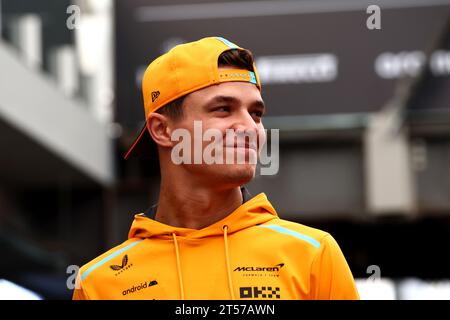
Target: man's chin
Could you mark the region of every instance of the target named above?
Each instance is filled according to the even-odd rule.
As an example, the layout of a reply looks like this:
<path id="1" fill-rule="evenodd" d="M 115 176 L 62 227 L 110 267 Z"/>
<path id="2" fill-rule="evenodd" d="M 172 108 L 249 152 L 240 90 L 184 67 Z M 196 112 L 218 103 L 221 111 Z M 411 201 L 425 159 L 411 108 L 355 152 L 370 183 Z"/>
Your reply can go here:
<path id="1" fill-rule="evenodd" d="M 242 185 L 250 182 L 254 178 L 255 174 L 256 166 L 249 164 L 237 164 L 233 165 L 226 165 L 221 174 L 229 181 L 235 181 L 236 185 Z"/>
<path id="2" fill-rule="evenodd" d="M 227 188 L 236 186 L 240 186 L 250 182 L 255 176 L 256 165 L 248 164 L 217 164 L 215 165 L 211 165 L 206 169 L 205 167 L 202 171 L 202 175 L 206 178 L 208 182 L 212 183 L 217 186 L 218 185 L 226 186 Z"/>

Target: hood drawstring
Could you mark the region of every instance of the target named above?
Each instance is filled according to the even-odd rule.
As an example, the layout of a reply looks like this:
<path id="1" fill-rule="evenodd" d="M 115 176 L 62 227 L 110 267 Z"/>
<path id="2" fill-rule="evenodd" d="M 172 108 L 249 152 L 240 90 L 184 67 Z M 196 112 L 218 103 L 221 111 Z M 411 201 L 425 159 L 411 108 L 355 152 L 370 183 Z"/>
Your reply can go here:
<path id="1" fill-rule="evenodd" d="M 229 257 L 228 244 L 227 235 L 228 227 L 229 226 L 225 225 L 223 227 L 224 236 L 225 254 L 226 261 L 227 271 L 227 272 L 229 288 L 232 300 L 235 300 L 234 294 L 234 290 L 231 275 L 231 271 Z"/>
<path id="2" fill-rule="evenodd" d="M 184 291 L 182 275 L 180 260 L 178 247 L 177 240 L 175 233 L 172 233 L 173 238 L 175 247 L 176 258 L 177 264 L 178 277 L 179 281 L 180 290 L 181 300 L 184 300 Z"/>
<path id="3" fill-rule="evenodd" d="M 230 294 L 231 296 L 231 300 L 235 300 L 234 291 L 231 274 L 230 261 L 229 257 L 228 242 L 227 234 L 228 230 L 228 225 L 223 226 L 224 237 L 225 255 L 227 271 L 227 275 Z M 184 295 L 184 291 L 181 266 L 180 260 L 179 251 L 176 235 L 175 233 L 172 233 L 173 240 L 174 242 L 175 250 L 177 265 L 178 276 L 180 289 L 181 300 L 185 299 Z"/>

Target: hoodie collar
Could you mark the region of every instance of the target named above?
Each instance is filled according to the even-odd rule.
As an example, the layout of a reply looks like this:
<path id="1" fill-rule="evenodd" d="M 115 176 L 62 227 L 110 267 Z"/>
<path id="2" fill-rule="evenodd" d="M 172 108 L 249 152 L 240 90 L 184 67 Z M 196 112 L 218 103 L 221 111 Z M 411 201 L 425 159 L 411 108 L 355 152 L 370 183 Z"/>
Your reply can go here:
<path id="1" fill-rule="evenodd" d="M 154 220 L 154 212 L 152 217 L 148 217 L 142 213 L 135 216 L 134 221 L 129 232 L 129 238 L 151 238 L 156 237 L 169 238 L 174 233 L 179 237 L 184 237 L 194 239 L 223 235 L 223 227 L 228 225 L 228 234 L 259 224 L 263 223 L 278 217 L 276 212 L 264 193 L 261 193 L 246 201 L 247 194 L 244 198 L 244 203 L 224 218 L 211 225 L 199 230 L 195 229 L 184 228 L 171 226 Z M 244 194 L 246 190 L 241 188 Z M 153 209 L 155 213 L 157 209 Z"/>

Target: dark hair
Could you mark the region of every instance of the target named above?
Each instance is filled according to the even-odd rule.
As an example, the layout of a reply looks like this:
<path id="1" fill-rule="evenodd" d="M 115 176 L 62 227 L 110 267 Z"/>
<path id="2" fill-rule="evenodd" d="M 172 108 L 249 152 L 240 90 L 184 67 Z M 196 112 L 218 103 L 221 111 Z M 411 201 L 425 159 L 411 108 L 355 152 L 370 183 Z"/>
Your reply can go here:
<path id="1" fill-rule="evenodd" d="M 224 67 L 228 66 L 253 71 L 253 64 L 254 60 L 253 56 L 251 52 L 245 49 L 232 49 L 224 52 L 219 56 L 218 61 L 218 67 Z M 160 114 L 165 115 L 175 121 L 181 119 L 183 116 L 183 108 L 182 108 L 185 96 L 183 96 L 169 103 L 158 110 L 156 112 Z"/>
<path id="2" fill-rule="evenodd" d="M 241 69 L 245 69 L 253 72 L 253 64 L 254 60 L 253 56 L 251 52 L 247 50 L 238 50 L 229 50 L 224 52 L 219 56 L 218 61 L 218 66 L 221 67 L 230 66 Z"/>

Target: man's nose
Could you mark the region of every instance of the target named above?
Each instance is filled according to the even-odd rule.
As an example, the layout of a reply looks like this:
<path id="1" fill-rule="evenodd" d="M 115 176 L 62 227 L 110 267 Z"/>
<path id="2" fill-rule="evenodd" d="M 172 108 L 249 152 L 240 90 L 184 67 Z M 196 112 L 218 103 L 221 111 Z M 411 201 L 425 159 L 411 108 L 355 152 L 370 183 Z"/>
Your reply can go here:
<path id="1" fill-rule="evenodd" d="M 244 114 L 239 114 L 236 120 L 234 120 L 231 130 L 233 130 L 235 136 L 238 140 L 243 139 L 249 143 L 255 146 L 257 150 L 261 150 L 261 148 L 264 144 L 266 140 L 265 132 L 262 123 L 258 124 L 252 116 L 247 112 Z"/>
<path id="2" fill-rule="evenodd" d="M 237 132 L 256 131 L 258 130 L 258 126 L 253 117 L 246 110 L 245 112 L 241 112 L 237 114 L 232 126 L 232 129 L 236 131 Z"/>

